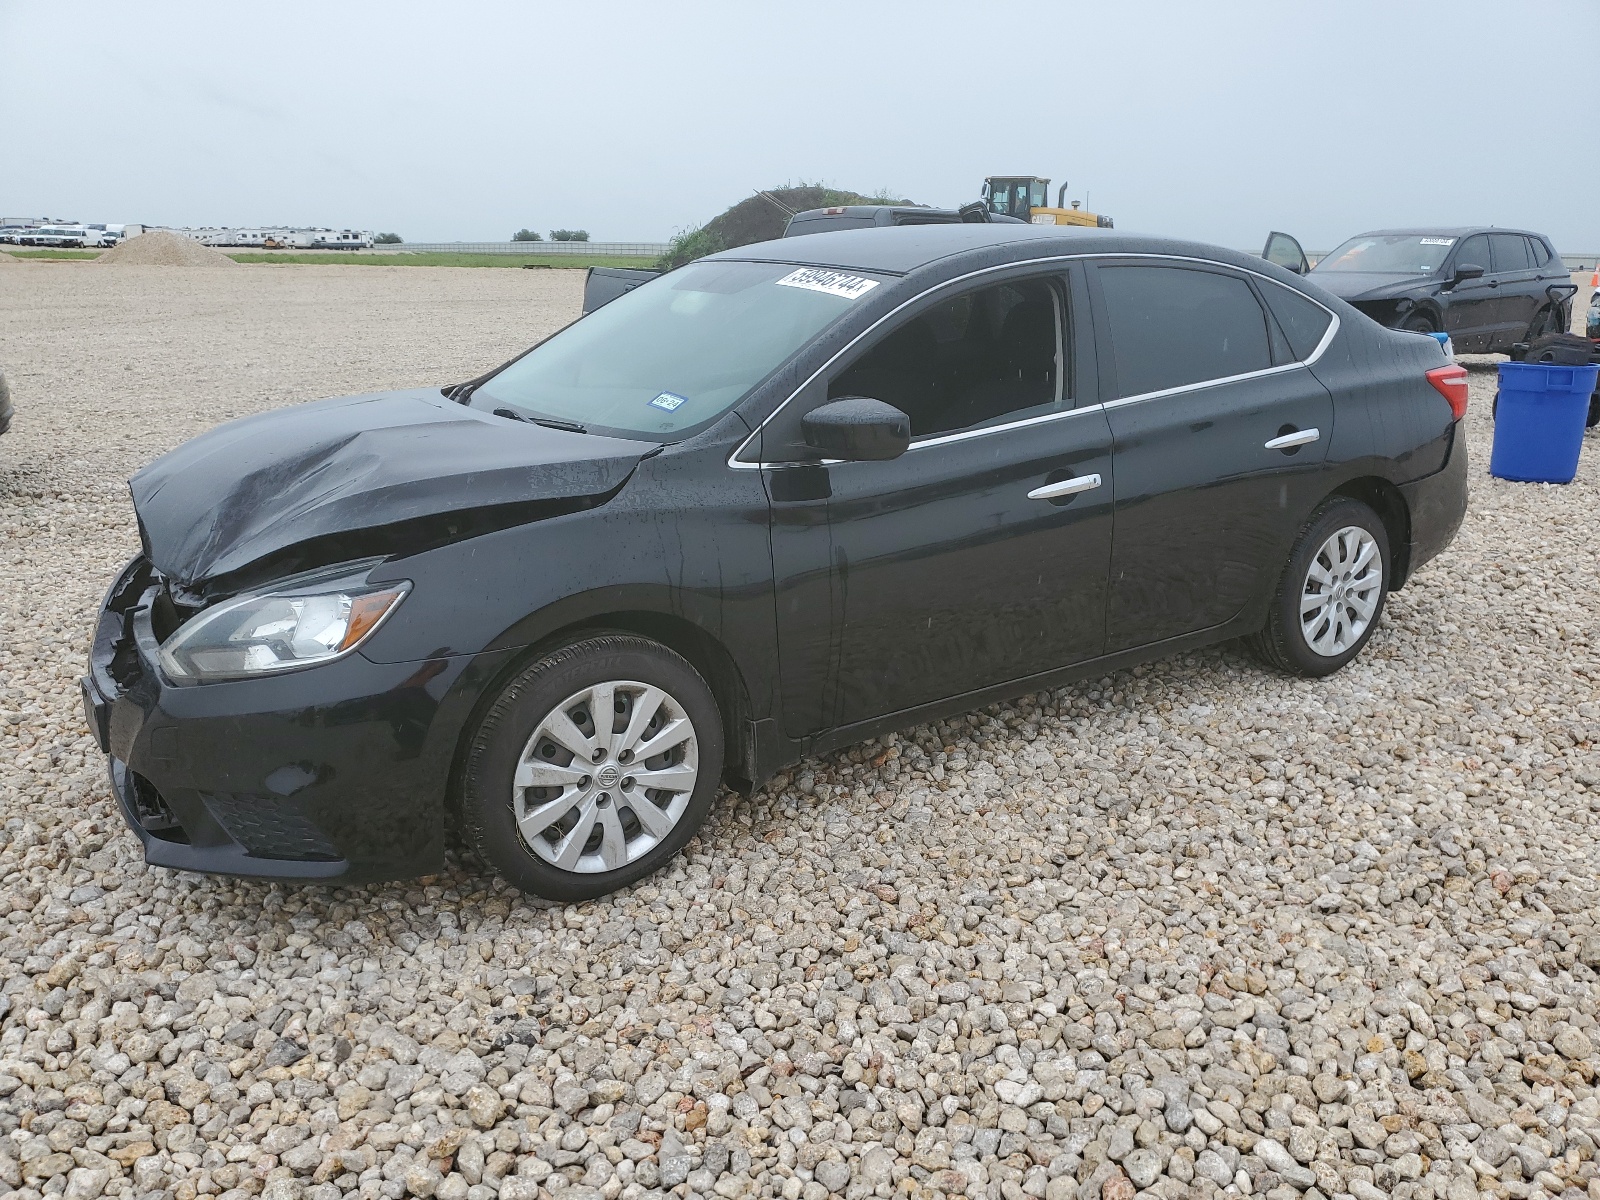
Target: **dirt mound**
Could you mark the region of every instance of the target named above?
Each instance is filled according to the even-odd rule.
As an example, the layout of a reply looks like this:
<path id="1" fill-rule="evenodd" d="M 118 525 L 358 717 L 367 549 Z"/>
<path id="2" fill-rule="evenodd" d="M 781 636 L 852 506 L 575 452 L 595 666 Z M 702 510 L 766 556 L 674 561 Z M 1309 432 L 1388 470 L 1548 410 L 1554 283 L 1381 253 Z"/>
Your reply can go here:
<path id="1" fill-rule="evenodd" d="M 704 225 L 674 238 L 671 248 L 659 265 L 665 268 L 675 267 L 711 253 L 781 237 L 791 214 L 815 208 L 843 205 L 870 204 L 908 205 L 916 202 L 883 194 L 872 196 L 815 185 L 803 185 L 768 189 L 739 202 Z"/>
<path id="2" fill-rule="evenodd" d="M 99 257 L 96 262 L 123 265 L 156 265 L 194 268 L 215 267 L 233 267 L 239 265 L 222 253 L 185 236 L 163 231 L 150 231 L 122 242 Z"/>
<path id="3" fill-rule="evenodd" d="M 3 251 L 0 251 L 0 266 L 15 264 L 22 261 Z"/>

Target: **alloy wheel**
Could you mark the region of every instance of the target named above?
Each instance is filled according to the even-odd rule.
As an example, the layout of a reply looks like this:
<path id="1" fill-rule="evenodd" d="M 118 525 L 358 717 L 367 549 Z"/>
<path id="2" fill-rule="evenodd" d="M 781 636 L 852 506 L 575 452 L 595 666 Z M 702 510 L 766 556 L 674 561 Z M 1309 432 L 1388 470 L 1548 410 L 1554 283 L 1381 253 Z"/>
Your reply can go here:
<path id="1" fill-rule="evenodd" d="M 1332 658 L 1345 653 L 1362 638 L 1373 618 L 1383 591 L 1383 554 L 1370 532 L 1358 525 L 1342 527 L 1326 539 L 1310 563 L 1302 589 L 1300 617 L 1305 642 L 1315 654 Z"/>
<path id="2" fill-rule="evenodd" d="M 512 799 L 518 834 L 531 853 L 560 870 L 588 874 L 614 871 L 642 857 L 669 835 L 687 809 L 699 775 L 699 751 L 695 728 L 683 706 L 661 687 L 626 680 L 602 682 L 571 695 L 542 719 L 520 754 L 512 786 Z"/>

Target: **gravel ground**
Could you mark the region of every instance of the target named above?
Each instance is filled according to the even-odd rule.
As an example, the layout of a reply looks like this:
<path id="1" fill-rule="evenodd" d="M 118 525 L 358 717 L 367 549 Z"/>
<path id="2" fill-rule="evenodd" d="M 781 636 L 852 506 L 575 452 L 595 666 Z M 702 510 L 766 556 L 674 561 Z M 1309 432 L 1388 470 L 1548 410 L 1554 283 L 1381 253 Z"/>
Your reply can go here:
<path id="1" fill-rule="evenodd" d="M 464 377 L 576 313 L 579 272 L 290 267 L 195 273 L 63 263 L 7 269 L 0 283 L 0 358 L 14 374 L 18 426 L 0 444 L 0 1021 L 0 1186 L 19 1196 L 436 1197 L 458 1200 L 671 1196 L 1160 1198 L 1600 1200 L 1597 994 L 1600 759 L 1599 441 L 1570 488 L 1514 485 L 1486 477 L 1492 364 L 1472 364 L 1472 510 L 1454 547 L 1398 595 L 1364 657 L 1332 680 L 1292 682 L 1228 647 L 1185 656 L 806 762 L 744 803 L 729 796 L 686 857 L 643 885 L 592 905 L 539 906 L 467 863 L 416 884 L 298 889 L 147 869 L 113 805 L 74 693 L 94 604 L 136 538 L 123 479 L 143 461 L 220 419 L 322 395 Z"/>

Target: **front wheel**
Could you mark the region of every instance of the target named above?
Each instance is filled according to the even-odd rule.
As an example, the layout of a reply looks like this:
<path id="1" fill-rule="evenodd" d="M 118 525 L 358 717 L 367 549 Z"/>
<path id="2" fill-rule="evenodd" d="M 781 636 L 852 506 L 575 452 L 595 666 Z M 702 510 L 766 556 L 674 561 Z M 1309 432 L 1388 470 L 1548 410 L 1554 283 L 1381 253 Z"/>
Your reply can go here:
<path id="1" fill-rule="evenodd" d="M 1427 316 L 1419 313 L 1407 316 L 1401 324 L 1400 329 L 1408 331 L 1429 334 L 1436 332 L 1434 324 Z"/>
<path id="2" fill-rule="evenodd" d="M 573 644 L 541 658 L 510 683 L 485 715 L 471 741 L 462 780 L 462 820 L 468 844 L 515 886 L 551 900 L 570 902 L 600 897 L 646 876 L 681 849 L 704 821 L 719 788 L 725 740 L 719 710 L 709 686 L 685 659 L 655 641 L 629 635 L 606 635 Z"/>
<path id="3" fill-rule="evenodd" d="M 1339 496 L 1321 505 L 1300 533 L 1271 604 L 1266 625 L 1251 641 L 1255 650 L 1268 664 L 1290 674 L 1315 677 L 1332 674 L 1353 659 L 1372 636 L 1387 600 L 1390 553 L 1386 530 L 1379 516 L 1366 504 Z"/>

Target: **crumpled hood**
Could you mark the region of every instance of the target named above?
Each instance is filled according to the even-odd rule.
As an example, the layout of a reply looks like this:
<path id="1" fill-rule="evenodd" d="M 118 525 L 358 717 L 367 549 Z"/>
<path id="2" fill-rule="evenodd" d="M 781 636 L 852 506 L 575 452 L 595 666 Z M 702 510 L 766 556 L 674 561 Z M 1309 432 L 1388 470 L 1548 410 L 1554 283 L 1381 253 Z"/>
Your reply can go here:
<path id="1" fill-rule="evenodd" d="M 575 501 L 607 495 L 622 485 L 642 457 L 657 444 L 566 432 L 504 418 L 454 403 L 431 388 L 326 400 L 267 412 L 224 424 L 191 440 L 142 469 L 129 481 L 147 553 L 157 570 L 186 587 L 225 576 L 306 543 L 332 544 L 350 556 L 404 550 L 407 530 L 437 539 L 439 519 L 497 508 L 510 515 L 500 526 L 538 518 L 541 502 Z M 362 543 L 362 532 L 371 543 L 385 530 L 388 543 L 371 548 Z"/>
<path id="2" fill-rule="evenodd" d="M 1382 274 L 1340 271 L 1313 272 L 1307 278 L 1335 296 L 1346 301 L 1391 299 L 1414 294 L 1436 281 L 1431 276 Z"/>

